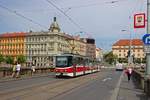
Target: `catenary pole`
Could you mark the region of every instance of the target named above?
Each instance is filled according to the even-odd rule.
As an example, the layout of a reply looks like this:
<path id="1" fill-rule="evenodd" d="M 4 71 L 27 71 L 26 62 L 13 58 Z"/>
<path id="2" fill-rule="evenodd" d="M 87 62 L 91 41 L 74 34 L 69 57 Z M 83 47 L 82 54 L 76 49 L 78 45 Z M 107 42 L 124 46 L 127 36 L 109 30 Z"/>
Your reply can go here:
<path id="1" fill-rule="evenodd" d="M 147 0 L 147 34 L 150 34 L 150 0 Z M 149 77 L 150 73 L 150 52 L 147 52 L 146 55 L 146 75 L 148 75 Z"/>

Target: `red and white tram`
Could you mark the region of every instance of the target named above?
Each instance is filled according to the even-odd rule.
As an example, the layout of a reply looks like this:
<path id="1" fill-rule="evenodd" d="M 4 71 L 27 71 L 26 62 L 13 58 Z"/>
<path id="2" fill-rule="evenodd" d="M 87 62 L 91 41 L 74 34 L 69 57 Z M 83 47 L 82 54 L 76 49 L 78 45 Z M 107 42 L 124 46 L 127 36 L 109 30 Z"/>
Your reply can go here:
<path id="1" fill-rule="evenodd" d="M 87 57 L 79 56 L 81 55 L 69 54 L 64 54 L 56 56 L 56 66 L 55 70 L 56 74 L 56 77 L 61 76 L 68 76 L 73 77 L 86 74 L 95 72 L 100 71 L 100 67 L 98 63 L 92 60 Z"/>

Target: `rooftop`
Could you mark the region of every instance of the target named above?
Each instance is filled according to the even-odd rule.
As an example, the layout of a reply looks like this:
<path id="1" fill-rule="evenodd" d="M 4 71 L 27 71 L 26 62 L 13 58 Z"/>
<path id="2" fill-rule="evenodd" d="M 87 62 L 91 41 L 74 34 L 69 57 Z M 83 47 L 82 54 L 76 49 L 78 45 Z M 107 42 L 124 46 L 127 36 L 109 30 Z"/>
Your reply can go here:
<path id="1" fill-rule="evenodd" d="M 0 34 L 0 38 L 15 37 L 21 37 L 26 35 L 26 33 L 22 32 L 14 32 L 12 33 L 6 33 Z"/>
<path id="2" fill-rule="evenodd" d="M 129 46 L 130 44 L 130 39 L 122 39 L 118 40 L 115 44 L 114 42 L 113 46 Z M 144 45 L 143 41 L 140 39 L 132 39 L 131 41 L 131 45 L 135 46 Z"/>

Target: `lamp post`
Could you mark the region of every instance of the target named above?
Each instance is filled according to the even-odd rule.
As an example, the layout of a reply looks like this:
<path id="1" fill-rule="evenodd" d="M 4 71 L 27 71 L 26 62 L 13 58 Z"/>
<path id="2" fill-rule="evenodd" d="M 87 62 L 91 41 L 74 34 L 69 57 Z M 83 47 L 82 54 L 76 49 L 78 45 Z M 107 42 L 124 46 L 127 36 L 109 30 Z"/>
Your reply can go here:
<path id="1" fill-rule="evenodd" d="M 129 35 L 130 33 L 129 42 L 129 50 L 127 54 L 128 58 L 128 64 L 132 64 L 133 62 L 133 58 L 131 54 L 132 54 L 131 50 L 132 52 L 132 35 L 130 31 Z M 123 32 L 128 30 L 122 30 Z"/>

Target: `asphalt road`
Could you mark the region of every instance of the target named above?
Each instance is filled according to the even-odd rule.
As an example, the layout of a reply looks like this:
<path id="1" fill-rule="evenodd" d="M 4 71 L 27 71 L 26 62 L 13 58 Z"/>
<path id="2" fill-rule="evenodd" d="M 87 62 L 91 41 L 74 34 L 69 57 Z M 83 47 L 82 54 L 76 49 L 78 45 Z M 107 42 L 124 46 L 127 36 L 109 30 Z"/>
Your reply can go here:
<path id="1" fill-rule="evenodd" d="M 112 96 L 116 92 L 114 92 L 118 83 L 122 72 L 117 72 L 113 69 L 105 69 L 97 73 L 91 74 L 75 78 L 67 79 L 69 78 L 64 78 L 58 79 L 54 77 L 54 74 L 51 74 L 47 76 L 27 79 L 15 81 L 11 81 L 5 82 L 0 83 L 0 94 L 1 100 L 46 100 L 111 100 Z"/>
<path id="2" fill-rule="evenodd" d="M 12 80 L 4 82 L 0 82 L 0 93 L 2 93 L 6 91 L 6 92 L 9 91 L 14 91 L 22 89 L 29 88 L 35 86 L 37 86 L 47 84 L 54 81 L 58 81 L 57 80 L 54 75 L 54 73 L 51 73 L 46 76 L 41 76 L 33 78 L 28 78 L 20 80 Z"/>
<path id="3" fill-rule="evenodd" d="M 115 92 L 116 87 L 118 83 L 122 72 L 111 70 L 105 70 L 105 73 L 103 73 L 103 76 L 102 76 L 97 79 L 82 86 L 69 92 L 62 95 L 58 96 L 54 99 L 52 100 L 113 100 L 113 98 L 112 98 Z"/>

